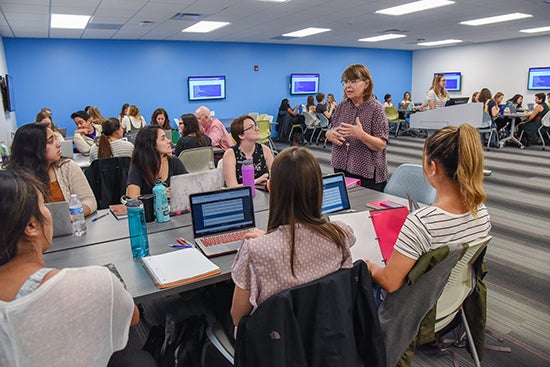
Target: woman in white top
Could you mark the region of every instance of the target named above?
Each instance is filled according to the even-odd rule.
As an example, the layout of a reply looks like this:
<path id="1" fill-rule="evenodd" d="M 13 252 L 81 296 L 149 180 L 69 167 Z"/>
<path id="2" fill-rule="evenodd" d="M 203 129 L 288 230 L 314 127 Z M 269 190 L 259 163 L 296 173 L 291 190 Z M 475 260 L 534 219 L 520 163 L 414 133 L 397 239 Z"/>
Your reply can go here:
<path id="1" fill-rule="evenodd" d="M 139 313 L 129 293 L 125 291 L 120 281 L 105 267 L 99 266 L 60 269 L 46 268 L 43 253 L 51 246 L 53 229 L 52 215 L 44 204 L 43 185 L 30 174 L 20 170 L 0 170 L 0 270 L 0 359 L 0 366 L 46 366 L 69 367 L 107 366 L 113 352 L 124 348 L 128 340 L 129 326 L 139 322 Z"/>
<path id="2" fill-rule="evenodd" d="M 489 215 L 484 204 L 486 197 L 483 188 L 483 150 L 477 129 L 467 123 L 459 127 L 449 126 L 437 131 L 426 139 L 423 154 L 423 166 L 425 175 L 429 182 L 437 190 L 437 198 L 434 204 L 417 210 L 409 214 L 394 247 L 394 251 L 386 267 L 383 268 L 366 260 L 373 279 L 385 290 L 390 293 L 399 289 L 419 257 L 433 249 L 446 245 L 450 246 L 463 244 L 487 236 L 491 227 Z"/>
<path id="3" fill-rule="evenodd" d="M 446 103 L 450 98 L 449 94 L 445 88 L 446 79 L 444 75 L 438 73 L 433 79 L 431 88 L 428 92 L 426 97 L 426 101 L 428 109 L 433 110 L 433 109 L 445 107 Z"/>
<path id="4" fill-rule="evenodd" d="M 128 108 L 128 115 L 122 118 L 122 124 L 126 132 L 133 130 L 139 130 L 146 126 L 146 122 L 143 116 L 141 116 L 140 111 L 138 107 L 134 105 L 130 105 Z"/>
<path id="5" fill-rule="evenodd" d="M 115 157 L 131 157 L 135 146 L 131 143 L 122 139 L 124 131 L 118 119 L 114 118 L 109 118 L 102 124 L 103 132 L 98 143 L 93 145 L 90 151 L 90 162 L 99 159 Z"/>

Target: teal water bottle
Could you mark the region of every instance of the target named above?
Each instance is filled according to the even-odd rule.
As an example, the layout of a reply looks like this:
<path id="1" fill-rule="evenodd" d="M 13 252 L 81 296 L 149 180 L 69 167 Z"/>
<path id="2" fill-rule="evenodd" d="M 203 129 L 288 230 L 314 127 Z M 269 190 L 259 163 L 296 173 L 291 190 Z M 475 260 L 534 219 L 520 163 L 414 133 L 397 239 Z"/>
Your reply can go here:
<path id="1" fill-rule="evenodd" d="M 127 209 L 130 240 L 133 258 L 141 258 L 149 255 L 149 246 L 143 204 L 140 200 L 132 199 L 128 199 L 125 204 Z"/>
<path id="2" fill-rule="evenodd" d="M 157 223 L 162 223 L 170 221 L 168 200 L 166 187 L 163 184 L 159 178 L 156 184 L 152 190 L 154 197 L 154 206 Z"/>

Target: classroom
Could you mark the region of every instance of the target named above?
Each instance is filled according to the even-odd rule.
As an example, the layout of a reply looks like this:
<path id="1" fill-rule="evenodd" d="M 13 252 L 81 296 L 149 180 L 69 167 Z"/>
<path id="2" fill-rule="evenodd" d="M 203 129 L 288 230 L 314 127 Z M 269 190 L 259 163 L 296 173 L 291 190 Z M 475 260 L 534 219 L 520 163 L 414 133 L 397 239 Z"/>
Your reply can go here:
<path id="1" fill-rule="evenodd" d="M 76 129 L 72 115 L 88 106 L 99 106 L 104 117 L 117 117 L 126 102 L 138 106 L 148 125 L 154 109 L 164 108 L 174 131 L 182 114 L 194 114 L 203 105 L 228 128 L 232 120 L 253 111 L 278 117 L 281 100 L 288 99 L 290 106 L 305 106 L 308 95 L 291 92 L 292 74 L 319 74 L 318 93 L 333 94 L 338 103 L 344 100 L 348 81 L 342 74 L 350 64 L 364 64 L 372 74 L 373 94 L 382 104 L 389 93 L 396 107 L 407 90 L 414 104 L 423 105 L 435 74 L 460 72 L 460 90 L 449 90 L 449 98 L 469 98 L 484 87 L 504 94 L 504 102 L 516 94 L 522 94 L 524 107 L 535 102 L 535 93 L 550 91 L 528 88 L 530 68 L 550 68 L 550 1 L 449 1 L 441 7 L 400 16 L 377 14 L 380 9 L 406 4 L 405 0 L 324 2 L 291 0 L 278 3 L 258 0 L 208 1 L 137 0 L 23 1 L 0 3 L 0 75 L 9 84 L 10 110 L 0 114 L 0 143 L 9 148 L 18 128 L 33 121 L 43 106 L 52 110 L 54 123 L 71 137 Z M 536 140 L 523 150 L 513 143 L 483 152 L 488 211 L 491 216 L 491 241 L 487 247 L 488 276 L 487 343 L 511 348 L 511 353 L 486 350 L 481 366 L 544 365 L 550 364 L 547 332 L 550 327 L 548 259 L 550 239 L 547 232 L 550 168 L 547 149 Z M 92 218 L 109 212 L 106 208 L 86 218 L 89 233 L 75 242 L 74 236 L 54 238 L 52 249 L 44 255 L 46 265 L 58 268 L 115 263 L 134 300 L 156 322 L 165 308 L 173 311 L 173 301 L 204 288 L 231 281 L 231 267 L 234 256 L 210 259 L 223 271 L 215 280 L 159 291 L 140 264 L 132 263 L 127 228 L 110 215 L 97 221 L 110 229 L 108 234 L 93 231 Z M 401 164 L 422 165 L 425 136 L 398 135 L 388 138 L 385 156 L 390 177 Z M 169 224 L 147 223 L 151 254 L 164 253 L 168 234 L 179 233 L 187 240 L 193 238 L 190 213 L 172 217 Z M 456 356 L 436 349 L 418 348 L 412 366 L 451 366 L 455 358 L 463 365 L 475 365 L 465 348 L 454 348 Z M 190 100 L 190 79 L 202 76 L 224 76 L 224 99 Z M 327 133 L 327 146 L 304 143 L 316 158 L 324 175 L 333 173 L 333 144 Z M 91 15 L 84 29 L 61 29 L 50 27 L 52 13 Z M 271 195 L 257 190 L 253 205 L 258 229 L 267 229 Z M 367 189 L 349 189 L 352 209 L 370 202 L 395 198 Z M 517 20 L 479 26 L 462 25 L 458 22 L 508 13 L 523 13 Z M 181 30 L 201 20 L 230 22 L 223 27 L 210 33 L 188 33 Z M 129 347 L 140 350 L 152 325 L 142 323 L 130 329 Z M 282 34 L 309 27 L 327 28 L 324 32 L 301 38 Z M 378 42 L 363 42 L 358 39 L 391 34 L 403 36 Z M 453 38 L 456 42 L 441 46 L 424 46 L 420 43 Z M 279 154 L 291 145 L 286 140 L 273 143 Z M 539 33 L 527 33 L 522 30 L 547 27 Z M 162 293 L 171 303 L 163 303 L 157 293 Z"/>

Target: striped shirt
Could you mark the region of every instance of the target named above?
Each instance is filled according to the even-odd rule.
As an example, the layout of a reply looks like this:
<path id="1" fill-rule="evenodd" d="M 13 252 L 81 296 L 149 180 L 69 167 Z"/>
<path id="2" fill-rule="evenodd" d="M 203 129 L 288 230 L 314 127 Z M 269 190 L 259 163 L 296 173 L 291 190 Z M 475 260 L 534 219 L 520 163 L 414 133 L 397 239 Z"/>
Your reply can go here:
<path id="1" fill-rule="evenodd" d="M 396 243 L 394 249 L 403 255 L 416 260 L 422 255 L 436 248 L 447 245 L 450 246 L 464 244 L 480 238 L 486 237 L 491 229 L 490 218 L 487 209 L 483 203 L 478 208 L 478 213 L 476 218 L 470 212 L 462 214 L 453 214 L 432 206 L 419 209 L 409 214 L 402 228 Z"/>
<path id="2" fill-rule="evenodd" d="M 131 157 L 134 149 L 134 145 L 127 141 L 121 139 L 110 142 L 112 154 L 113 157 Z M 90 154 L 90 162 L 94 161 L 94 160 L 98 159 L 98 154 L 99 148 L 97 144 L 95 144 L 91 147 Z"/>

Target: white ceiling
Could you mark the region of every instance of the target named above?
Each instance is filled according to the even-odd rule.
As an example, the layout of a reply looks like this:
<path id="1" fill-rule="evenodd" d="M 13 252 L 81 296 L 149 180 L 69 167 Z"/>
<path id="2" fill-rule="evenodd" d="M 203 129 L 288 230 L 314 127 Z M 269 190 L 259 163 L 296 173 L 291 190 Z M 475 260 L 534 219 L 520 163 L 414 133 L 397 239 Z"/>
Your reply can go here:
<path id="1" fill-rule="evenodd" d="M 415 44 L 420 41 L 433 41 L 452 38 L 461 39 L 467 44 L 528 37 L 533 35 L 519 33 L 519 29 L 550 26 L 550 0 L 456 0 L 455 4 L 421 12 L 400 16 L 391 16 L 375 14 L 377 10 L 406 3 L 413 0 L 293 0 L 280 4 L 248 0 L 0 0 L 0 34 L 4 37 L 157 40 L 180 40 L 315 45 L 380 48 L 413 50 L 426 48 Z M 203 20 L 232 22 L 229 26 L 207 34 L 181 33 L 182 29 L 198 21 L 172 19 L 178 12 L 201 14 Z M 72 30 L 50 29 L 50 13 L 92 15 L 91 21 L 85 30 Z M 532 18 L 490 25 L 473 27 L 457 24 L 462 21 L 514 12 L 533 14 Z M 276 39 L 283 34 L 307 27 L 329 28 L 333 31 L 302 38 Z M 392 28 L 394 33 L 403 32 L 407 37 L 393 40 L 373 43 L 358 42 L 357 39 L 388 33 Z M 144 26 L 141 22 L 152 22 Z"/>

